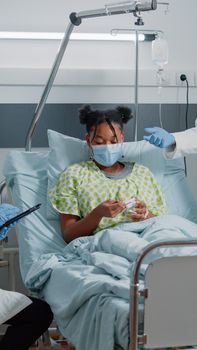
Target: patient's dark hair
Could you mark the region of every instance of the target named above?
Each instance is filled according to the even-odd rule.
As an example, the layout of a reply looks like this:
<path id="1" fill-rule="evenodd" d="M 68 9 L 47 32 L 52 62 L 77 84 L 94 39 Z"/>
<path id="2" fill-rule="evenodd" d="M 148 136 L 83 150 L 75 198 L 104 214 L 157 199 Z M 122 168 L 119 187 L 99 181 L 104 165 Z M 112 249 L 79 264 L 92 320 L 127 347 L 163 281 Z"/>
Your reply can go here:
<path id="1" fill-rule="evenodd" d="M 80 124 L 81 123 L 86 125 L 86 129 L 88 133 L 91 131 L 92 127 L 95 127 L 93 140 L 96 134 L 97 126 L 102 123 L 105 122 L 107 123 L 113 132 L 113 133 L 117 140 L 117 137 L 114 128 L 112 124 L 113 123 L 114 123 L 118 124 L 121 130 L 123 130 L 123 124 L 127 123 L 129 119 L 131 119 L 133 116 L 131 111 L 132 110 L 125 106 L 118 106 L 114 109 L 104 110 L 92 110 L 90 106 L 91 105 L 84 105 L 79 111 Z"/>

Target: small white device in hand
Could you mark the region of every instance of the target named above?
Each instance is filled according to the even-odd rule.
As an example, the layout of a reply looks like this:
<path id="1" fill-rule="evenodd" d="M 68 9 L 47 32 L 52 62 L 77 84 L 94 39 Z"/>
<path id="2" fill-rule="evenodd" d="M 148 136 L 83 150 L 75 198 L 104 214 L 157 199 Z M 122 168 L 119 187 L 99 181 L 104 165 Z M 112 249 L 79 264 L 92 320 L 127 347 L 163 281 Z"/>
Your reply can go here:
<path id="1" fill-rule="evenodd" d="M 136 202 L 135 198 L 131 198 L 130 200 L 125 201 L 126 209 L 130 209 L 135 207 L 136 206 Z"/>

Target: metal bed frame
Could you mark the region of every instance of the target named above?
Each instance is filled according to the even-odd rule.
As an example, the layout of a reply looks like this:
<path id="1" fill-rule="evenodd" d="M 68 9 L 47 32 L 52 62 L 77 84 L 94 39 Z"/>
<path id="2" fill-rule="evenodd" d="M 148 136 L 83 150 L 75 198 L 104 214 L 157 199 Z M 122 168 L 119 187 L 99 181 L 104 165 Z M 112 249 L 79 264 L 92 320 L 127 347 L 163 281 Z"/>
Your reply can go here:
<path id="1" fill-rule="evenodd" d="M 74 26 L 79 26 L 83 19 L 111 15 L 130 13 L 133 13 L 136 17 L 140 18 L 140 12 L 147 11 L 156 10 L 157 6 L 157 0 L 144 0 L 140 1 L 129 1 L 116 4 L 111 4 L 104 6 L 106 8 L 89 11 L 84 11 L 77 13 L 70 13 L 70 22 L 63 38 L 48 79 L 40 100 L 37 106 L 29 129 L 27 135 L 25 148 L 27 152 L 31 151 L 32 139 L 35 130 L 40 118 L 48 96 L 52 86 L 63 56 L 69 41 L 70 36 L 73 30 Z M 142 290 L 139 289 L 139 285 L 140 271 L 142 264 L 147 256 L 156 249 L 167 247 L 180 247 L 197 246 L 197 240 L 174 240 L 170 241 L 162 241 L 149 244 L 138 256 L 134 264 L 133 273 L 131 277 L 130 302 L 130 339 L 129 350 L 138 350 L 138 344 L 142 344 L 146 347 L 149 342 L 147 342 L 147 334 L 143 333 L 139 334 L 139 318 L 138 316 L 139 296 L 147 300 L 148 292 L 146 289 Z M 0 198 L 2 204 L 3 192 L 6 187 L 6 183 L 4 179 L 0 184 Z M 137 105 L 137 89 L 135 101 Z M 161 2 L 162 5 L 166 5 L 169 3 Z M 136 77 L 136 90 L 137 88 L 137 75 Z"/>
<path id="2" fill-rule="evenodd" d="M 138 308 L 139 300 L 138 301 L 139 295 L 145 299 L 149 298 L 148 297 L 148 291 L 146 288 L 142 290 L 139 289 L 140 270 L 143 262 L 148 255 L 156 249 L 160 248 L 173 247 L 180 247 L 197 246 L 197 240 L 174 240 L 170 241 L 161 241 L 154 243 L 152 243 L 145 247 L 135 260 L 134 264 L 133 273 L 131 277 L 130 303 L 130 335 L 131 341 L 129 350 L 137 350 L 139 344 L 146 346 L 147 344 L 147 334 L 143 333 L 144 334 L 138 334 L 139 328 L 138 314 L 139 312 Z M 152 342 L 151 338 L 148 342 Z M 176 344 L 180 346 L 182 344 Z M 153 260 L 152 264 L 155 262 Z M 190 345 L 189 343 L 185 345 Z M 168 334 L 165 335 L 168 337 Z M 177 257 L 180 258 L 181 256 Z M 196 341 L 197 343 L 197 336 Z"/>

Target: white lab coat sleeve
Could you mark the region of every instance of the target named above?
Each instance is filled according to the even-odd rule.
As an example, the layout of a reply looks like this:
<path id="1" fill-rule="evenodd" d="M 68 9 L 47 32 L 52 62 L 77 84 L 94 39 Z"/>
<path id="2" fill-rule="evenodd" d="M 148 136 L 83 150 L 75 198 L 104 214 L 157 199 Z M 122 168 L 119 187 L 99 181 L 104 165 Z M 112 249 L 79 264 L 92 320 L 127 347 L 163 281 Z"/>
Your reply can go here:
<path id="1" fill-rule="evenodd" d="M 167 159 L 173 159 L 189 155 L 190 154 L 197 154 L 197 127 L 195 127 L 185 131 L 176 133 L 172 133 L 175 138 L 176 143 L 176 147 L 172 150 L 168 149 L 164 150 L 164 157 Z"/>
<path id="2" fill-rule="evenodd" d="M 32 303 L 31 299 L 24 295 L 20 293 L 16 292 L 8 291 L 1 289 L 0 290 L 0 325 L 4 323 L 12 317 L 19 313 L 21 311 L 25 308 Z"/>

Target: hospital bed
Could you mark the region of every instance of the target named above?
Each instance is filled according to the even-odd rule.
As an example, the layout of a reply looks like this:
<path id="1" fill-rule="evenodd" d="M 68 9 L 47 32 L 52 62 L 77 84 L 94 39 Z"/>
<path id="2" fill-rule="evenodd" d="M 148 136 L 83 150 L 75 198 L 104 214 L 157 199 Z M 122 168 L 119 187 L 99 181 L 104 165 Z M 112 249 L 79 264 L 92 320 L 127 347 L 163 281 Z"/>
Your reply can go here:
<path id="1" fill-rule="evenodd" d="M 197 243 L 196 239 L 152 242 L 139 252 L 136 259 L 131 276 L 130 321 L 130 342 L 129 349 L 135 350 L 141 343 L 147 348 L 157 348 L 193 345 L 197 344 L 196 326 L 197 322 L 197 305 L 196 301 L 197 289 L 197 271 L 196 267 L 197 257 L 193 248 L 192 254 L 185 249 L 183 253 L 179 246 L 190 246 L 195 247 Z M 48 129 L 49 151 L 11 151 L 6 160 L 4 169 L 7 187 L 12 199 L 13 203 L 23 210 L 38 203 L 42 203 L 41 209 L 22 220 L 17 226 L 20 256 L 20 267 L 23 280 L 27 287 L 33 290 L 40 290 L 40 286 L 46 287 L 50 279 L 53 264 L 48 264 L 52 259 L 62 254 L 65 248 L 65 243 L 61 235 L 58 215 L 49 204 L 47 194 L 48 188 L 54 184 L 59 173 L 69 165 L 82 160 L 87 160 L 89 156 L 87 147 L 84 141 L 64 135 Z M 163 188 L 169 213 L 182 216 L 197 223 L 197 204 L 194 199 L 187 184 L 184 171 L 184 163 L 182 159 L 173 161 L 164 160 L 162 151 L 143 141 L 138 142 L 128 142 L 124 144 L 124 150 L 125 160 L 136 161 L 149 167 Z M 147 256 L 148 256 L 159 247 L 175 247 L 170 256 L 161 256 L 161 258 L 150 258 L 143 276 L 143 283 L 139 282 L 142 278 L 140 271 Z M 47 263 L 49 268 L 45 267 L 41 274 L 35 278 L 37 268 L 42 262 L 42 256 L 48 259 Z"/>

